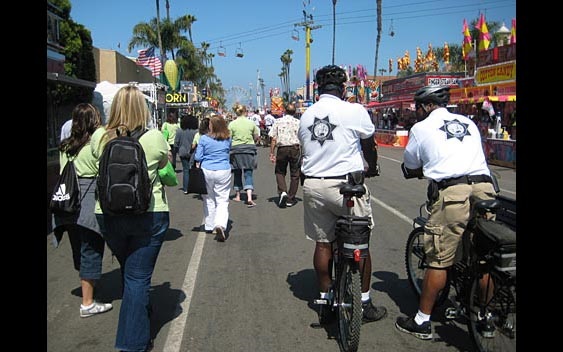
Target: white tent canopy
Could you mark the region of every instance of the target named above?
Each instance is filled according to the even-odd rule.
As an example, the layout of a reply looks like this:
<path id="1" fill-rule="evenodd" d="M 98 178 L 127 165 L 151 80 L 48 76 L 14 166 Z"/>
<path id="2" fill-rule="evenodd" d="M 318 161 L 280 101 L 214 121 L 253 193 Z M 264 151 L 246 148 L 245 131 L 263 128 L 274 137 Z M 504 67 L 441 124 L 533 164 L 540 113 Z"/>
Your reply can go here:
<path id="1" fill-rule="evenodd" d="M 102 120 L 104 125 L 106 124 L 109 117 L 109 113 L 113 98 L 117 92 L 121 87 L 129 85 L 130 83 L 113 84 L 107 81 L 102 81 L 96 85 L 94 92 L 92 103 L 94 105 L 98 108 L 102 116 Z M 152 116 L 151 123 L 152 124 L 151 128 L 157 126 L 157 112 L 156 108 L 157 96 L 157 89 L 164 86 L 158 83 L 135 83 L 138 88 L 145 94 L 145 97 L 149 104 Z"/>

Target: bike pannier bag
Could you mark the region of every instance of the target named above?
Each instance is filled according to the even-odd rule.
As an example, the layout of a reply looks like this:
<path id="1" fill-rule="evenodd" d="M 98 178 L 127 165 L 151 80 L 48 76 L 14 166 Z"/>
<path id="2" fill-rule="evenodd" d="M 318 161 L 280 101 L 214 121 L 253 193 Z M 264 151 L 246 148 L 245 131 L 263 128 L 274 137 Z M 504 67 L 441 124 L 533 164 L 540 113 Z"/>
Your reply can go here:
<path id="1" fill-rule="evenodd" d="M 516 271 L 516 232 L 511 229 L 506 225 L 498 221 L 490 220 L 479 218 L 477 220 L 475 232 L 473 238 L 474 247 L 478 255 L 484 256 L 487 255 L 492 255 L 494 268 L 501 271 Z"/>
<path id="2" fill-rule="evenodd" d="M 363 217 L 348 215 L 343 216 L 340 216 L 336 223 L 336 230 L 335 230 L 339 251 L 342 251 L 345 257 L 350 258 L 354 258 L 354 249 L 360 249 L 360 258 L 366 258 L 369 252 L 369 242 L 371 233 L 370 222 L 370 217 Z"/>

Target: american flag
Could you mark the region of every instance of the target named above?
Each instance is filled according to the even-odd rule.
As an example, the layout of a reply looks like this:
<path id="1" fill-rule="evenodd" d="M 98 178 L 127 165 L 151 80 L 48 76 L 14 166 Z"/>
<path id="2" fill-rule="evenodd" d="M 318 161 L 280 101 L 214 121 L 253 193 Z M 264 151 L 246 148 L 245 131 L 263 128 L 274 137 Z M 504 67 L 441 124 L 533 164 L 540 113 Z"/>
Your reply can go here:
<path id="1" fill-rule="evenodd" d="M 155 47 L 148 47 L 150 48 L 139 50 L 138 52 L 137 65 L 144 66 L 148 67 L 152 72 L 152 76 L 157 77 L 162 71 L 162 64 L 159 58 L 155 56 Z"/>

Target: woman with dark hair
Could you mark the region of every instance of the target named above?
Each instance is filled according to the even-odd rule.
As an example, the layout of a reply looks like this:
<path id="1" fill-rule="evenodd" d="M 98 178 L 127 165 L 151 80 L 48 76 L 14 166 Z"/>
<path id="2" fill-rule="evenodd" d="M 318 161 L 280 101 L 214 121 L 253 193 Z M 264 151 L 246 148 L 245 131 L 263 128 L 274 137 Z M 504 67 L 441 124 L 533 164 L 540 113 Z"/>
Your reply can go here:
<path id="1" fill-rule="evenodd" d="M 92 104 L 82 103 L 76 106 L 72 113 L 72 124 L 70 136 L 62 141 L 59 147 L 60 155 L 60 169 L 61 171 L 69 160 L 73 160 L 81 190 L 81 208 L 79 213 L 75 215 L 53 215 L 54 243 L 57 248 L 65 230 L 68 234 L 72 251 L 74 267 L 79 273 L 82 292 L 82 303 L 80 307 L 80 317 L 89 317 L 96 314 L 105 312 L 112 309 L 112 305 L 108 303 L 99 303 L 94 300 L 94 289 L 96 282 L 100 279 L 102 271 L 102 262 L 105 246 L 105 242 L 94 213 L 95 203 L 95 178 L 98 172 L 97 161 L 93 155 L 90 143 L 91 137 L 101 124 L 101 119 L 98 111 Z"/>
<path id="2" fill-rule="evenodd" d="M 192 145 L 195 134 L 198 132 L 198 119 L 192 115 L 186 115 L 181 120 L 180 125 L 180 129 L 177 130 L 174 145 L 178 151 L 178 155 L 182 164 L 183 172 L 183 182 L 182 189 L 184 194 L 187 194 L 187 190 L 189 178 L 189 170 L 191 165 L 190 161 L 192 152 Z"/>

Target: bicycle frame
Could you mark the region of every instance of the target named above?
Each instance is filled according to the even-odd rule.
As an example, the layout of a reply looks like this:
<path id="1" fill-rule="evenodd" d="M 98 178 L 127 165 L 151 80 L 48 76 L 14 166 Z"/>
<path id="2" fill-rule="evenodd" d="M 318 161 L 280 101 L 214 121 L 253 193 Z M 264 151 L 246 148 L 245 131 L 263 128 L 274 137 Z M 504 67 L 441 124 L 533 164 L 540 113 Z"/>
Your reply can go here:
<path id="1" fill-rule="evenodd" d="M 501 206 L 498 200 L 490 200 L 476 203 L 462 240 L 462 258 L 448 269 L 448 282 L 437 298 L 436 305 L 440 306 L 448 302 L 453 305 L 445 309 L 445 318 L 453 320 L 463 316 L 469 328 L 469 333 L 475 346 L 480 352 L 503 351 L 515 350 L 516 340 L 516 280 L 515 257 L 498 255 L 499 244 L 491 244 L 489 248 L 483 239 L 490 239 L 495 234 L 504 238 L 506 245 L 512 236 L 515 242 L 515 233 L 509 227 L 497 221 L 485 220 L 486 214 L 496 212 Z M 425 256 L 422 243 L 422 237 L 428 213 L 423 214 L 426 202 L 420 208 L 418 217 L 413 220 L 413 229 L 407 241 L 405 261 L 409 282 L 416 294 L 420 296 L 423 275 L 426 269 Z"/>
<path id="2" fill-rule="evenodd" d="M 313 303 L 325 305 L 337 313 L 338 323 L 338 342 L 342 352 L 356 352 L 358 347 L 363 314 L 361 298 L 361 293 L 363 270 L 361 263 L 369 254 L 369 239 L 371 231 L 368 217 L 355 217 L 353 212 L 354 202 L 354 197 L 360 197 L 366 193 L 363 181 L 359 184 L 344 184 L 340 191 L 344 198 L 344 204 L 348 210 L 348 215 L 340 217 L 337 221 L 336 228 L 337 240 L 331 244 L 333 253 L 330 273 L 332 277 L 332 283 L 329 289 L 329 295 L 332 299 L 318 299 Z"/>

